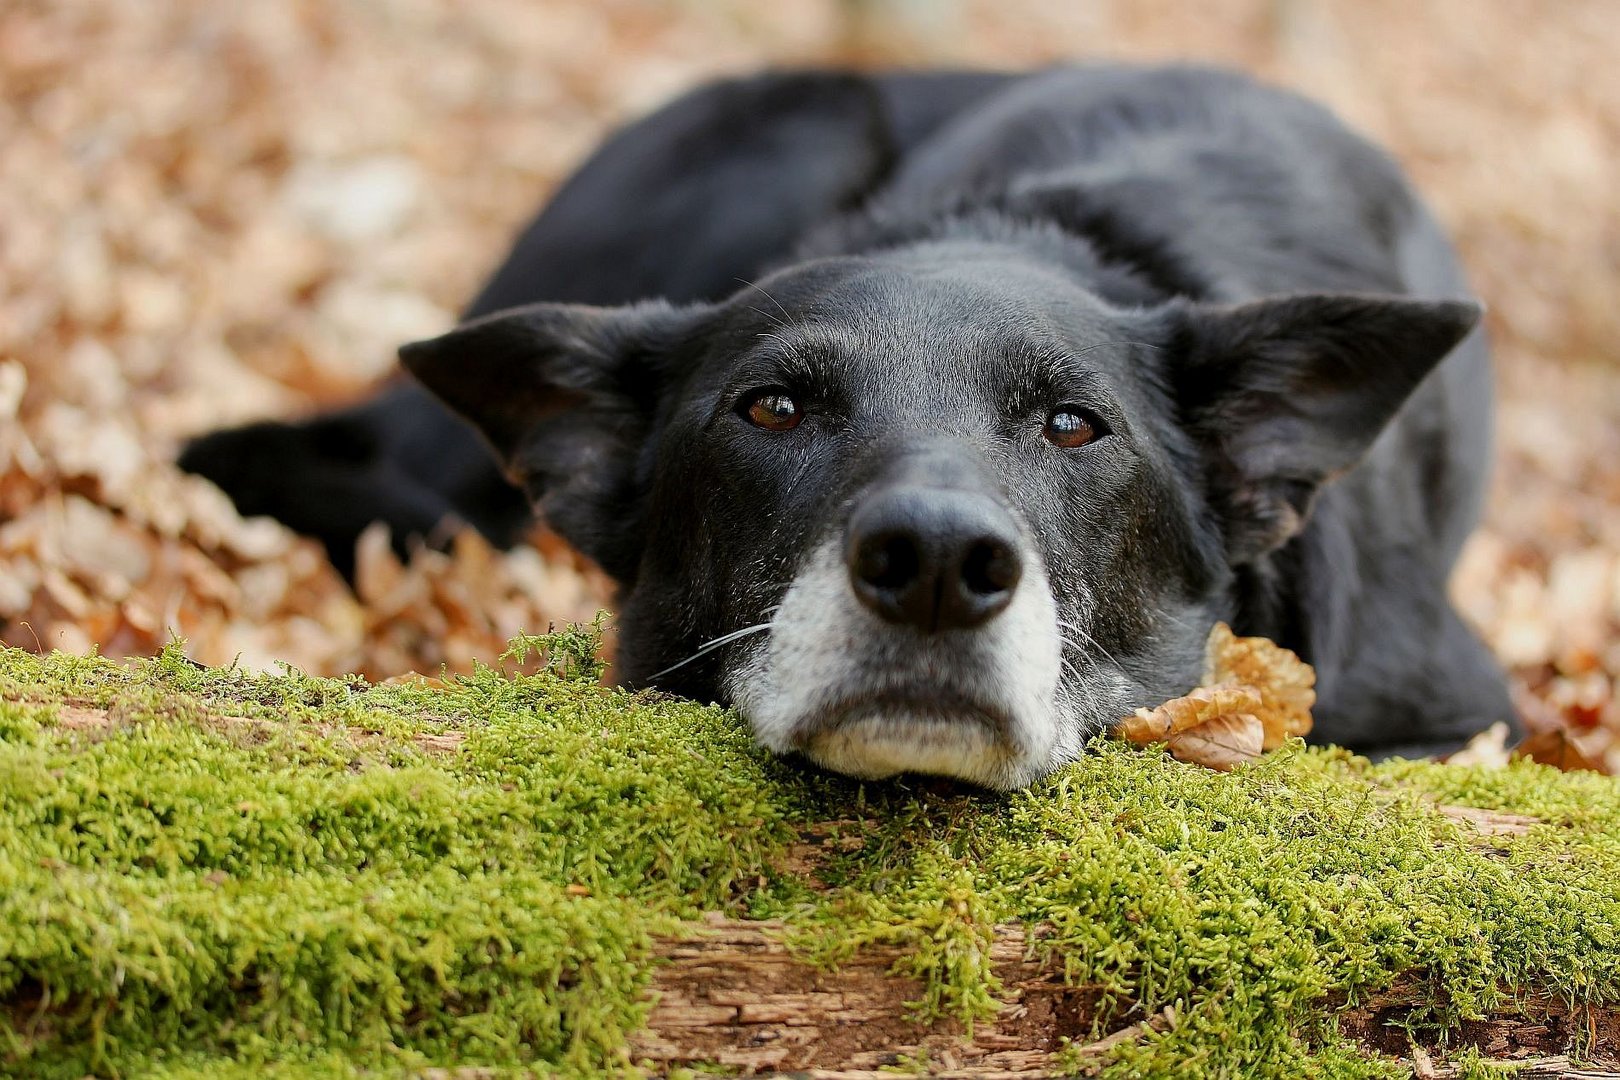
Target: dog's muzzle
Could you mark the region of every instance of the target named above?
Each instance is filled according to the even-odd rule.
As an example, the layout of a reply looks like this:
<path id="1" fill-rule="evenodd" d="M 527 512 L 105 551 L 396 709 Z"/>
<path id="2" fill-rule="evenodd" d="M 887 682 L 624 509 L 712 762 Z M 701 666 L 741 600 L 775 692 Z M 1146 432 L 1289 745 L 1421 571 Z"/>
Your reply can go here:
<path id="1" fill-rule="evenodd" d="M 726 677 L 729 691 L 764 745 L 778 751 L 798 750 L 826 768 L 869 779 L 910 771 L 955 776 L 993 787 L 1014 787 L 1049 767 L 1059 740 L 1054 709 L 1061 653 L 1054 603 L 1041 561 L 1014 518 L 965 456 L 937 454 L 903 456 L 859 495 L 842 530 L 822 542 L 808 558 L 785 596 L 768 639 L 756 643 Z"/>

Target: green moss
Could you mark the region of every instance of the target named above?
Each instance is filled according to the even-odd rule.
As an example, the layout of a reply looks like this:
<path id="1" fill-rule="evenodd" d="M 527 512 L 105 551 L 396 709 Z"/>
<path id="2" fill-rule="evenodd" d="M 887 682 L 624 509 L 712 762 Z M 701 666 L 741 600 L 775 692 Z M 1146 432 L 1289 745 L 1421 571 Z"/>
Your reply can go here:
<path id="1" fill-rule="evenodd" d="M 525 677 L 487 668 L 439 687 L 197 669 L 174 648 L 143 664 L 0 651 L 0 1071 L 36 1075 L 351 1075 L 443 1064 L 595 1075 L 629 1069 L 624 1039 L 642 1019 L 654 937 L 705 910 L 788 919 L 808 960 L 834 964 L 870 943 L 903 946 L 902 969 L 923 978 L 919 1014 L 986 1018 L 996 1007 L 988 950 L 996 923 L 1017 920 L 1050 928 L 1038 945 L 1072 980 L 1102 987 L 1107 1004 L 1096 1033 L 1154 1016 L 1156 1032 L 1117 1048 L 1106 1064 L 1118 1076 L 1391 1076 L 1390 1063 L 1369 1059 L 1334 1031 L 1331 1008 L 1415 977 L 1430 988 L 1433 1005 L 1408 1021 L 1418 1026 L 1483 1013 L 1514 993 L 1551 993 L 1591 1003 L 1620 1001 L 1620 783 L 1523 764 L 1492 771 L 1400 762 L 1377 767 L 1343 753 L 1292 748 L 1232 774 L 1215 774 L 1112 742 L 1026 792 L 1005 797 L 913 782 L 859 785 L 765 757 L 730 713 L 669 699 L 597 689 L 585 635 L 515 641 L 510 661 L 541 650 L 551 670 Z M 780 872 L 787 846 L 806 824 L 838 820 L 861 842 L 832 844 L 814 883 Z M 1436 800 L 1535 815 L 1547 824 L 1485 843 L 1434 810 Z"/>
<path id="2" fill-rule="evenodd" d="M 1448 1063 L 1455 1072 L 1456 1080 L 1505 1080 L 1529 1067 L 1525 1065 L 1494 1061 L 1486 1057 L 1476 1048 L 1471 1047 L 1464 1050 L 1453 1057 Z"/>
<path id="3" fill-rule="evenodd" d="M 901 946 L 904 954 L 895 971 L 924 981 L 924 995 L 911 1005 L 921 1021 L 954 1015 L 971 1031 L 974 1021 L 994 1014 L 1001 985 L 992 968 L 990 953 L 995 927 L 1003 916 L 995 890 L 982 890 L 972 869 L 922 838 L 906 870 L 910 887 L 869 891 L 860 886 L 845 890 L 806 921 L 805 932 L 789 938 L 808 960 L 833 968 L 863 947 L 875 944 Z"/>

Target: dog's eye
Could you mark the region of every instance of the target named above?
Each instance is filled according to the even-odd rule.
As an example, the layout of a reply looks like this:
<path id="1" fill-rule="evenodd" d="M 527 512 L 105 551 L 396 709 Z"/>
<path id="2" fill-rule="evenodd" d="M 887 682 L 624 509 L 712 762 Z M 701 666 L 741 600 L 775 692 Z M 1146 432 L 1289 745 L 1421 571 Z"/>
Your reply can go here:
<path id="1" fill-rule="evenodd" d="M 773 387 L 754 391 L 741 400 L 739 412 L 754 426 L 771 431 L 788 431 L 798 426 L 804 417 L 804 410 L 782 387 Z"/>
<path id="2" fill-rule="evenodd" d="M 1058 447 L 1068 449 L 1081 447 L 1109 433 L 1107 427 L 1093 412 L 1074 406 L 1060 406 L 1052 412 L 1046 423 L 1043 434 L 1049 442 Z"/>

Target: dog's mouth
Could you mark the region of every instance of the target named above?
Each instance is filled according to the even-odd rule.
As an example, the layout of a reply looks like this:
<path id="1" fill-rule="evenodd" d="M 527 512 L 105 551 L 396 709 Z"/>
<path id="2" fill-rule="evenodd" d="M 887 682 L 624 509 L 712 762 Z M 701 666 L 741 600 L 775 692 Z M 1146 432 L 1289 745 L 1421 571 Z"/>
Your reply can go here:
<path id="1" fill-rule="evenodd" d="M 1005 710 L 947 690 L 926 688 L 914 690 L 891 690 L 847 698 L 805 720 L 797 727 L 792 740 L 793 748 L 824 767 L 863 779 L 879 779 L 907 772 L 961 774 L 960 763 L 966 759 L 978 762 L 983 775 L 965 777 L 987 783 L 1018 754 L 1007 737 L 1014 720 Z"/>
<path id="2" fill-rule="evenodd" d="M 838 699 L 814 716 L 805 718 L 794 733 L 793 742 L 796 748 L 803 749 L 815 740 L 860 726 L 889 721 L 929 729 L 938 727 L 944 733 L 963 726 L 980 728 L 982 734 L 996 740 L 1004 740 L 1013 720 L 1006 710 L 952 689 L 932 686 L 890 689 Z"/>

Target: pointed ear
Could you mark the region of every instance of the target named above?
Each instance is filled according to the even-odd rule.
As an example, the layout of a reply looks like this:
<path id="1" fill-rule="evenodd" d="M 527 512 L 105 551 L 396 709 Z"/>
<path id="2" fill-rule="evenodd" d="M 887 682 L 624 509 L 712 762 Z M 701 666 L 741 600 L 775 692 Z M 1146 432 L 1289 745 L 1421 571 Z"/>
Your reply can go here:
<path id="1" fill-rule="evenodd" d="M 703 306 L 676 308 L 660 301 L 619 308 L 543 303 L 505 310 L 467 323 L 438 338 L 404 345 L 400 350 L 401 363 L 430 390 L 483 433 L 513 480 L 520 484 L 553 528 L 623 581 L 638 560 L 640 495 L 634 483 L 634 461 L 655 423 L 658 403 L 679 364 L 680 348 L 709 311 Z"/>
<path id="2" fill-rule="evenodd" d="M 1185 424 L 1207 452 L 1211 497 L 1224 520 L 1229 554 L 1235 563 L 1251 560 L 1279 546 L 1300 531 L 1318 487 L 1355 465 L 1422 381 L 1476 325 L 1483 311 L 1479 303 L 1347 294 L 1287 296 L 1224 307 L 1191 305 L 1179 311 L 1182 361 L 1175 386 Z"/>
<path id="3" fill-rule="evenodd" d="M 653 398 L 661 361 L 695 320 L 691 309 L 678 309 L 660 301 L 619 308 L 602 308 L 573 304 L 541 303 L 500 311 L 469 322 L 439 337 L 403 345 L 398 353 L 405 368 L 443 401 L 479 429 L 502 458 L 509 460 L 527 431 L 539 420 L 568 408 L 592 402 L 615 406 L 633 404 L 628 398 Z"/>

